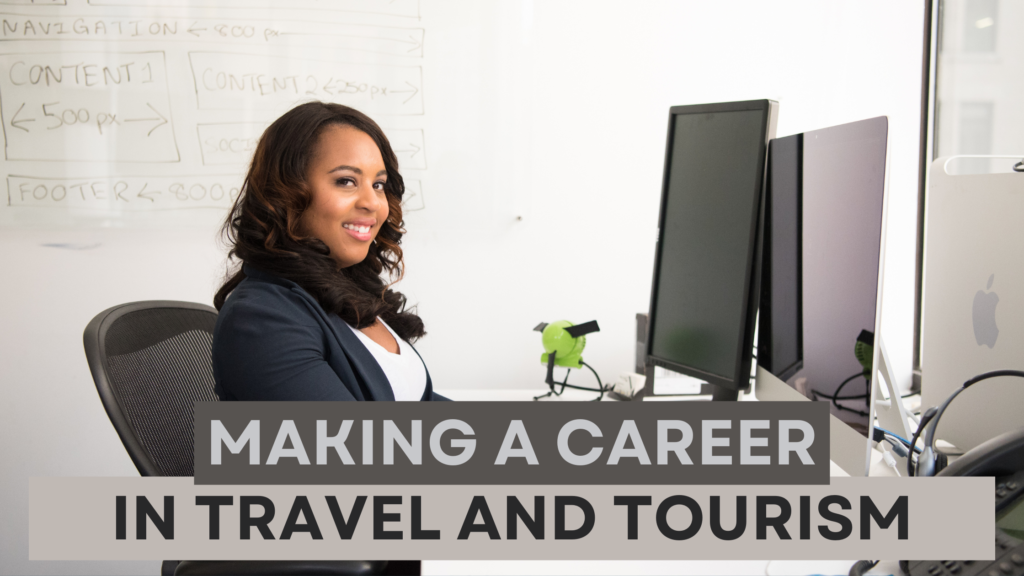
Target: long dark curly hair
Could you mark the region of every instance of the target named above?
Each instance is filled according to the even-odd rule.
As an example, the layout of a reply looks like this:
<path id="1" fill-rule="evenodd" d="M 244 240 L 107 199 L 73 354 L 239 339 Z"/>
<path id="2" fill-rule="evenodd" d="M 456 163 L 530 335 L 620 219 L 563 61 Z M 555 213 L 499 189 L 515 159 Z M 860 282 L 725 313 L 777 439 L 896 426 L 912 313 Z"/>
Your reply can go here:
<path id="1" fill-rule="evenodd" d="M 406 298 L 384 282 L 383 272 L 396 281 L 403 275 L 401 240 L 404 233 L 401 200 L 404 193 L 404 182 L 398 170 L 397 158 L 383 132 L 373 120 L 357 110 L 335 103 L 309 102 L 295 107 L 271 124 L 260 138 L 243 185 L 222 230 L 231 248 L 228 257 L 233 267 L 214 299 L 215 307 L 220 310 L 231 291 L 246 278 L 242 263 L 295 282 L 313 296 L 326 311 L 334 313 L 356 328 L 371 326 L 379 316 L 403 339 L 412 341 L 425 335 L 423 322 L 413 310 L 406 310 Z M 323 129 L 333 125 L 350 125 L 370 136 L 378 145 L 387 173 L 385 189 L 389 212 L 363 262 L 339 270 L 326 244 L 306 233 L 301 225 L 301 216 L 312 202 L 312 191 L 307 182 L 307 172 Z"/>

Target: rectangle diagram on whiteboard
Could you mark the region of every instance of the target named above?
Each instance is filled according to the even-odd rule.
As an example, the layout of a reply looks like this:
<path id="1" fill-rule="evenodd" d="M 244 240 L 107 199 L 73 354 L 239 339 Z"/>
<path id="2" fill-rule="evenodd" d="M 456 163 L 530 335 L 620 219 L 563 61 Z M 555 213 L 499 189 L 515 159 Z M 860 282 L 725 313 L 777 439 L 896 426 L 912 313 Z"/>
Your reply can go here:
<path id="1" fill-rule="evenodd" d="M 180 158 L 172 124 L 164 53 L 155 51 L 130 53 L 78 52 L 19 54 L 0 54 L 0 111 L 5 139 L 5 155 L 8 160 L 137 162 L 178 162 Z"/>
<path id="2" fill-rule="evenodd" d="M 7 178 L 8 190 L 7 204 L 12 207 L 59 208 L 115 215 L 126 212 L 153 211 L 205 208 L 228 209 L 239 193 L 242 175 L 136 176 L 116 176 L 72 178 L 49 178 L 12 175 Z"/>
<path id="3" fill-rule="evenodd" d="M 19 5 L 42 6 L 61 6 L 66 5 L 66 0 L 0 0 L 0 5 Z"/>
<path id="4" fill-rule="evenodd" d="M 161 16 L 149 16 L 130 19 L 118 16 L 28 15 L 0 11 L 0 42 L 63 40 L 110 42 L 117 41 L 205 42 L 237 45 L 316 46 L 330 49 L 413 57 L 423 57 L 424 29 L 416 28 L 335 23 L 324 21 L 276 20 L 235 18 L 192 18 Z"/>
<path id="5" fill-rule="evenodd" d="M 369 114 L 419 115 L 424 113 L 422 93 L 422 68 L 418 66 L 349 63 L 270 57 L 252 54 L 209 52 L 190 52 L 189 56 L 196 90 L 199 109 L 268 109 L 278 111 L 311 98 L 348 105 Z"/>
<path id="6" fill-rule="evenodd" d="M 238 122 L 230 123 L 198 124 L 197 129 L 203 165 L 244 165 L 251 161 L 257 142 L 269 124 Z M 399 161 L 399 167 L 403 170 L 426 170 L 423 129 L 395 129 L 382 127 Z"/>
<path id="7" fill-rule="evenodd" d="M 424 201 L 422 182 L 419 180 L 405 180 L 405 191 L 402 202 L 403 210 L 407 213 L 425 209 L 425 199 Z"/>
<path id="8" fill-rule="evenodd" d="M 413 18 L 419 18 L 419 0 L 332 0 L 328 2 L 321 0 L 193 0 L 187 4 L 192 8 L 220 8 L 254 10 L 264 9 L 288 11 L 303 10 L 343 13 L 347 12 Z M 179 7 L 181 0 L 87 0 L 90 6 L 134 6 L 150 8 L 159 7 Z M 38 0 L 25 0 L 24 4 L 33 1 L 39 3 Z"/>

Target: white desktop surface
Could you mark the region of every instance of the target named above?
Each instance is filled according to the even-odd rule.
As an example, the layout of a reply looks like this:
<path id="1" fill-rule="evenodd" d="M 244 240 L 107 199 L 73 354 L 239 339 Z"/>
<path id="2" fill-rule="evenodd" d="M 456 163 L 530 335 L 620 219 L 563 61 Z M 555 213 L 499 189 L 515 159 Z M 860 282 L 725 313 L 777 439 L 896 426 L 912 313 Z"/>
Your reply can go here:
<path id="1" fill-rule="evenodd" d="M 422 572 L 423 576 L 458 575 L 574 575 L 578 574 L 599 575 L 672 575 L 803 576 L 817 574 L 846 575 L 856 560 L 816 561 L 652 561 L 636 561 L 632 560 L 608 561 L 565 560 L 561 561 L 422 561 Z M 901 574 L 897 561 L 881 562 L 866 574 L 870 575 Z"/>
<path id="2" fill-rule="evenodd" d="M 790 576 L 820 574 L 846 574 L 857 560 L 807 561 L 778 560 L 774 561 L 745 561 L 733 560 L 711 561 L 681 560 L 677 561 L 649 560 L 594 561 L 580 560 L 546 561 L 456 561 L 428 560 L 422 562 L 422 572 L 425 576 L 442 575 L 520 575 L 524 574 L 555 575 L 591 574 L 596 575 L 670 575 L 725 575 Z M 502 389 L 436 390 L 437 393 L 456 401 L 532 401 L 534 397 L 546 393 L 546 388 L 533 389 Z M 562 395 L 545 398 L 541 402 L 588 401 L 597 398 L 597 393 L 566 389 Z M 870 476 L 894 476 L 894 472 L 881 463 L 881 453 L 873 454 Z M 866 574 L 900 574 L 898 560 L 882 562 Z M 649 400 L 682 401 L 710 400 L 710 396 L 693 396 L 689 397 L 663 397 Z M 830 461 L 830 476 L 848 476 L 836 463 Z M 752 396 L 742 396 L 740 401 L 756 401 Z M 603 401 L 614 401 L 606 395 Z"/>

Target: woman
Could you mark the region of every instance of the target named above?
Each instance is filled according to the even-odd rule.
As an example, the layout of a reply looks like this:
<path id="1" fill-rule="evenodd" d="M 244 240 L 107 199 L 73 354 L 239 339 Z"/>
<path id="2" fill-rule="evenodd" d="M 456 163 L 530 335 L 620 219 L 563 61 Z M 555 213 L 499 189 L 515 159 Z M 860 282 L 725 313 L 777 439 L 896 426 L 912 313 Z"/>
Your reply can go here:
<path id="1" fill-rule="evenodd" d="M 408 344 L 425 334 L 422 320 L 412 311 L 405 309 L 406 299 L 382 280 L 382 273 L 401 279 L 403 267 L 400 239 L 404 233 L 401 204 L 404 187 L 394 152 L 380 128 L 365 114 L 338 104 L 311 102 L 293 108 L 267 128 L 259 142 L 243 186 L 224 228 L 232 248 L 229 255 L 242 263 L 215 295 L 214 305 L 220 310 L 213 341 L 213 366 L 217 395 L 223 400 L 445 400 L 433 392 L 429 375 L 418 353 Z"/>

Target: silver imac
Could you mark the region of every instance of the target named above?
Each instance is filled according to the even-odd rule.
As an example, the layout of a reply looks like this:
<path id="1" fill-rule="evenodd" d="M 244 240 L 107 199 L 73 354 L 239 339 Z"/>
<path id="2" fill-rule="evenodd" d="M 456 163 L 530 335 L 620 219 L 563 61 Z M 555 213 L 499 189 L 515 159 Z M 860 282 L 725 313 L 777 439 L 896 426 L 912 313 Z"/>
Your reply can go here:
<path id="1" fill-rule="evenodd" d="M 783 373 L 788 382 L 784 383 L 761 365 L 758 370 L 755 394 L 759 400 L 796 400 L 806 398 L 794 390 L 796 385 L 829 402 L 839 386 L 847 382 L 833 409 L 830 452 L 833 462 L 852 476 L 866 475 L 875 403 L 871 401 L 878 378 L 870 377 L 886 364 L 880 337 L 887 195 L 888 118 L 880 117 L 798 134 L 777 140 L 798 140 L 800 153 L 789 162 L 799 162 L 800 178 L 768 179 L 771 186 L 798 186 L 801 233 L 800 259 L 802 296 L 800 310 L 772 309 L 773 323 L 793 323 L 783 315 L 800 313 L 802 329 L 802 366 L 794 372 Z M 857 358 L 858 338 L 871 340 L 870 357 Z M 788 338 L 786 331 L 778 331 L 778 338 Z M 775 195 L 790 193 L 776 188 Z"/>

